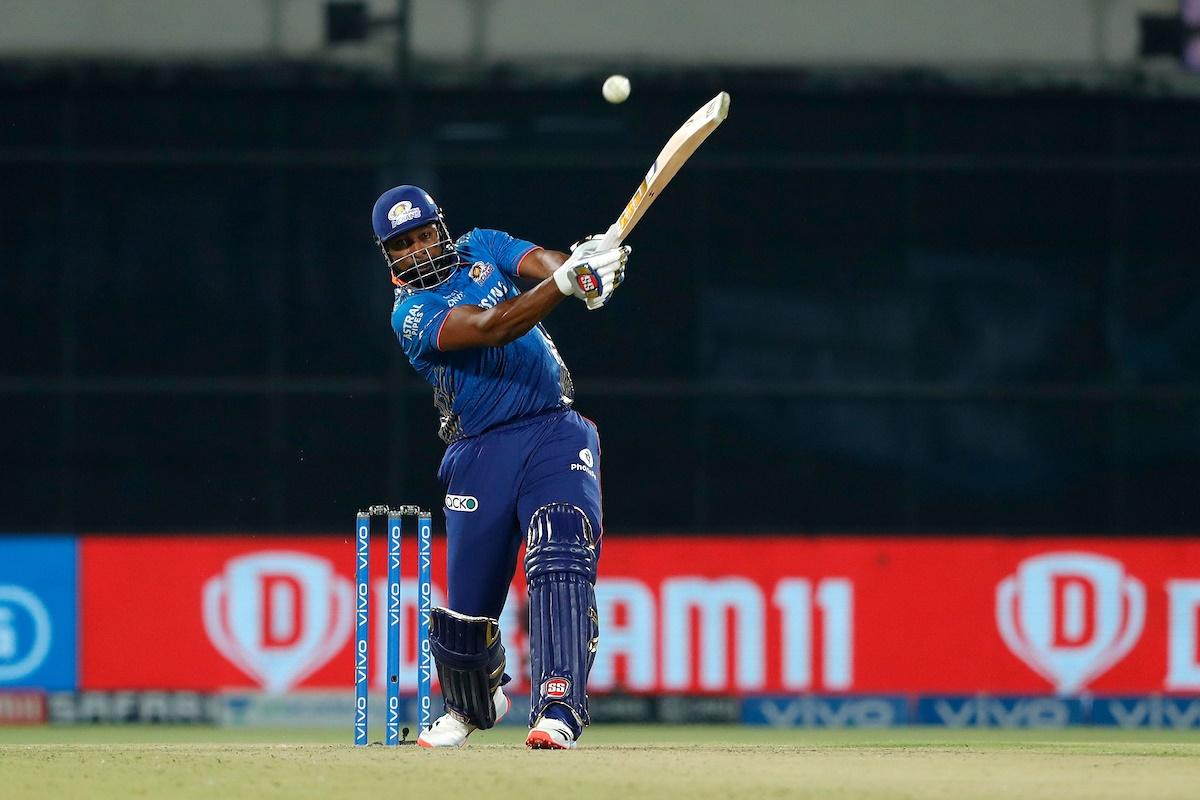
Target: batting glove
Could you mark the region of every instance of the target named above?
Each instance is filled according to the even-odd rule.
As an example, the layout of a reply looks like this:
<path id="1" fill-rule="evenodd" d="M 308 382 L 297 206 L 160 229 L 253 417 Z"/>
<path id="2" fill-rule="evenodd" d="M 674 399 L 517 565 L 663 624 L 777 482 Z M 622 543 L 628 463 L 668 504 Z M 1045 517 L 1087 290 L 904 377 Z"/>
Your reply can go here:
<path id="1" fill-rule="evenodd" d="M 623 281 L 626 261 L 631 250 L 626 246 L 598 252 L 589 252 L 586 244 L 576 248 L 569 259 L 555 271 L 553 276 L 558 289 L 565 295 L 572 295 L 587 302 L 589 309 L 594 310 L 606 304 L 617 286 Z"/>

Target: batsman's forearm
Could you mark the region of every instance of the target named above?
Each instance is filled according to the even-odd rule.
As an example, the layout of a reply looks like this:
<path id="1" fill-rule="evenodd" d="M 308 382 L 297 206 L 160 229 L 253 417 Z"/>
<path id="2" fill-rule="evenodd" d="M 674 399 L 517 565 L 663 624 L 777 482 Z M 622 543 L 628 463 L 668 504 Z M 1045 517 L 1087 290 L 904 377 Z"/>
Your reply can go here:
<path id="1" fill-rule="evenodd" d="M 552 250 L 540 250 L 530 253 L 526 260 L 520 264 L 520 277 L 539 281 L 549 276 L 569 258 L 568 253 Z"/>
<path id="2" fill-rule="evenodd" d="M 488 313 L 487 328 L 500 346 L 515 340 L 526 333 L 545 318 L 566 297 L 560 292 L 552 277 L 544 280 L 534 288 L 495 306 Z"/>

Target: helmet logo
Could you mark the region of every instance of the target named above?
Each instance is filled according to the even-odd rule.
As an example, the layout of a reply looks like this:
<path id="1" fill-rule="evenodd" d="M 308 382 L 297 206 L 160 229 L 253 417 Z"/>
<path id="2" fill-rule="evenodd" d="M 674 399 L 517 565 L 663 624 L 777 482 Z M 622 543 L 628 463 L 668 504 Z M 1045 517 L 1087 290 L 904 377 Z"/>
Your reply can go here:
<path id="1" fill-rule="evenodd" d="M 422 209 L 418 208 L 413 208 L 411 201 L 406 200 L 397 203 L 390 209 L 387 215 L 392 224 L 393 228 L 411 220 L 419 218 L 422 214 Z"/>

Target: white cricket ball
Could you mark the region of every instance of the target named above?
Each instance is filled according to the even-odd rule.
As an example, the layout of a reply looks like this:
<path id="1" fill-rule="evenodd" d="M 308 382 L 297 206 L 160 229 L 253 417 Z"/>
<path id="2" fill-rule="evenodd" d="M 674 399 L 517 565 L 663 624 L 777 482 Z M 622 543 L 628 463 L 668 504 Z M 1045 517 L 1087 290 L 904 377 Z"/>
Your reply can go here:
<path id="1" fill-rule="evenodd" d="M 609 103 L 618 104 L 624 102 L 629 96 L 631 91 L 631 87 L 629 79 L 622 75 L 616 74 L 608 77 L 603 84 L 602 91 L 604 97 Z"/>

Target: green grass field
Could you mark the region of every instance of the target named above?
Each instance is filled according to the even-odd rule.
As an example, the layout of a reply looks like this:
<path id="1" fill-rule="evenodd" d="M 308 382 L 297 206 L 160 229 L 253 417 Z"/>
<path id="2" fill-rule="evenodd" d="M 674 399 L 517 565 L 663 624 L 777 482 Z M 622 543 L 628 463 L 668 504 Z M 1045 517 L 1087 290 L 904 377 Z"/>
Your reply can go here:
<path id="1" fill-rule="evenodd" d="M 0 729 L 0 795 L 6 799 L 59 797 L 116 798 L 139 797 L 206 798 L 210 800 L 268 797 L 309 798 L 413 798 L 428 797 L 531 798 L 550 795 L 566 798 L 872 798 L 1195 798 L 1200 796 L 1200 733 L 1082 729 L 1046 732 L 912 728 L 884 730 L 781 730 L 716 726 L 596 726 L 591 727 L 579 749 L 569 752 L 525 751 L 522 728 L 505 728 L 473 737 L 470 747 L 457 751 L 426 751 L 416 747 L 358 749 L 346 744 L 347 730 L 256 730 L 155 727 L 56 727 Z"/>

